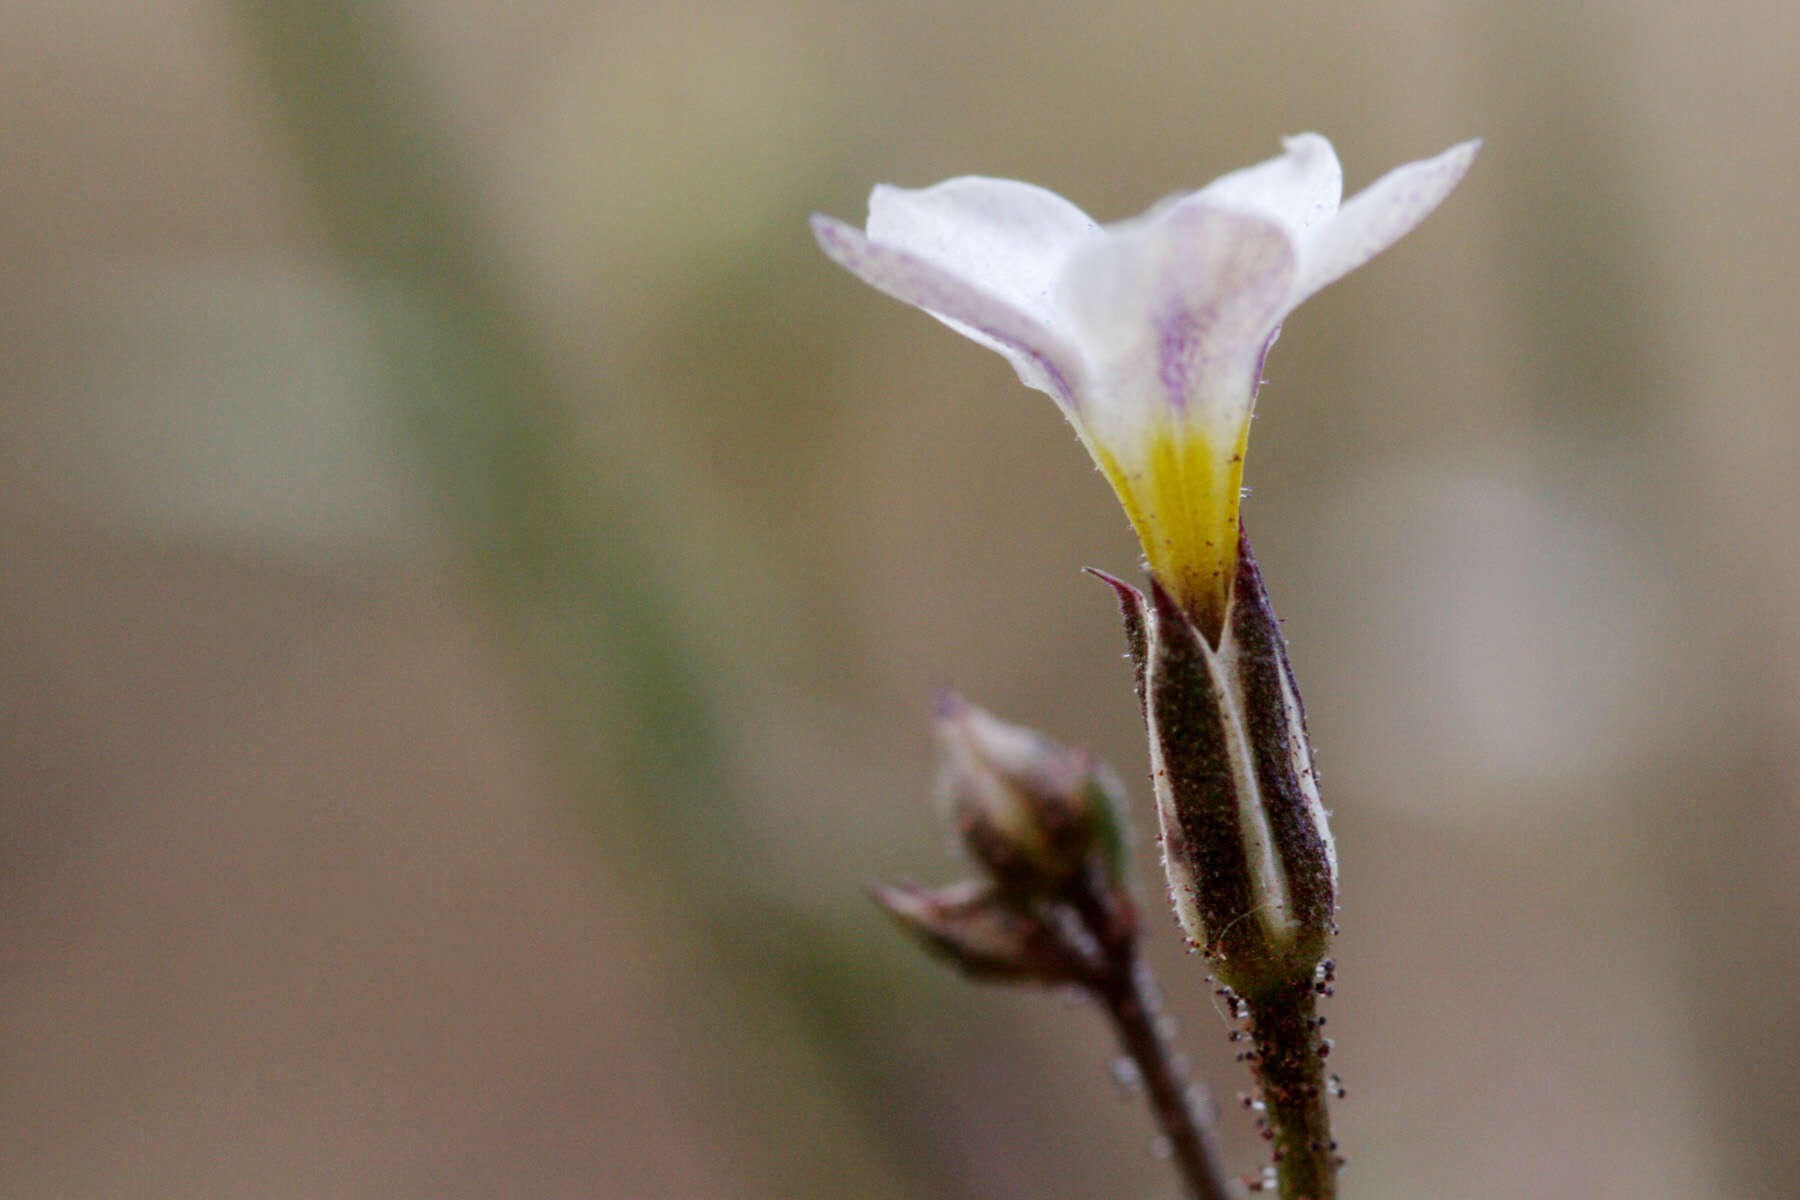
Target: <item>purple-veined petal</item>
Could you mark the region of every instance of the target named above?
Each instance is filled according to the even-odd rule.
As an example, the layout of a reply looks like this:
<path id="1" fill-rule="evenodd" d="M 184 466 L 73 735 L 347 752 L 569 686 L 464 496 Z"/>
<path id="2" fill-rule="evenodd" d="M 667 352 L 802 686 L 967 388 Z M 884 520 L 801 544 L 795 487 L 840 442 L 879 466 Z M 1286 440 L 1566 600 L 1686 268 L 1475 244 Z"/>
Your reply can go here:
<path id="1" fill-rule="evenodd" d="M 872 242 L 902 250 L 957 276 L 1050 327 L 1056 328 L 1055 284 L 1066 261 L 1082 243 L 1103 235 L 1098 225 L 1075 205 L 1047 189 L 1011 180 L 966 175 L 917 191 L 880 185 L 870 195 L 867 234 Z"/>
<path id="2" fill-rule="evenodd" d="M 1302 244 L 1300 273 L 1291 302 L 1294 306 L 1383 251 L 1413 229 L 1444 200 L 1464 176 L 1481 144 L 1478 139 L 1456 145 L 1436 157 L 1397 167 L 1345 203 L 1334 220 L 1314 230 Z"/>
<path id="3" fill-rule="evenodd" d="M 1296 260 L 1288 232 L 1263 217 L 1216 207 L 1193 195 L 1166 205 L 1138 221 L 1110 228 L 1108 240 L 1077 252 L 1060 293 L 1091 373 L 1092 397 L 1078 426 L 1140 538 L 1151 571 L 1214 636 L 1228 595 L 1242 472 L 1242 453 L 1261 355 L 1291 290 Z"/>
<path id="4" fill-rule="evenodd" d="M 1314 132 L 1283 139 L 1285 154 L 1220 177 L 1197 193 L 1197 197 L 1217 206 L 1262 215 L 1287 229 L 1298 241 L 1308 230 L 1329 221 L 1338 209 L 1342 192 L 1342 170 L 1330 141 Z"/>
<path id="5" fill-rule="evenodd" d="M 1080 250 L 1071 262 L 1060 292 L 1075 337 L 1085 350 L 1099 401 L 1088 420 L 1098 438 L 1109 440 L 1102 428 L 1112 417 L 1126 426 L 1142 425 L 1147 404 L 1203 420 L 1218 414 L 1189 411 L 1196 405 L 1240 404 L 1246 413 L 1261 352 L 1283 312 L 1295 272 L 1294 248 L 1285 230 L 1265 218 L 1212 206 L 1196 195 L 1174 201 L 1138 220 L 1112 227 L 1106 240 Z"/>
<path id="6" fill-rule="evenodd" d="M 1284 139 L 1284 154 L 1161 205 L 1141 218 L 1103 229 L 1055 193 L 1014 181 L 967 176 L 921 190 L 875 188 L 867 232 L 817 216 L 814 231 L 827 254 L 874 286 L 919 308 L 1011 360 L 1023 381 L 1056 397 L 1119 498 L 1140 540 L 1151 571 L 1210 642 L 1220 635 L 1234 578 L 1245 439 L 1264 360 L 1286 316 L 1307 297 L 1393 244 L 1438 205 L 1465 173 L 1479 144 L 1472 142 L 1390 173 L 1347 204 L 1342 202 L 1342 173 L 1330 142 L 1315 133 Z"/>
<path id="7" fill-rule="evenodd" d="M 829 217 L 814 214 L 811 227 L 823 251 L 835 261 L 888 295 L 919 307 L 967 337 L 1006 356 L 1025 384 L 1048 393 L 1072 416 L 1078 411 L 1086 371 L 1079 351 L 1045 323 L 960 274 L 903 249 L 874 242 L 859 229 Z"/>

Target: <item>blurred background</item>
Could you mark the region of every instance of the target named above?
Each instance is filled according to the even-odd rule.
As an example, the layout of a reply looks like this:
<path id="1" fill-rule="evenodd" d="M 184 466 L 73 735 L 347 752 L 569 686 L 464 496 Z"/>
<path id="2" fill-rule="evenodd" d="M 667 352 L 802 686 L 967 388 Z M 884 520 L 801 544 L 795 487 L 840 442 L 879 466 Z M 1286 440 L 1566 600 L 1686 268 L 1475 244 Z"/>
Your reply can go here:
<path id="1" fill-rule="evenodd" d="M 8 0 L 0 20 L 0 1125 L 0 1195 L 23 1197 L 1156 1197 L 1174 1190 L 1096 1015 L 1048 995 L 966 988 L 899 940 L 858 889 L 867 876 L 957 876 L 929 805 L 928 689 L 948 682 L 999 713 L 1095 748 L 1138 782 L 1144 755 L 1111 597 L 1077 568 L 1133 569 L 1135 541 L 1069 430 L 1000 360 L 838 272 L 809 241 L 808 211 L 861 219 L 867 187 L 978 172 L 1040 181 L 1107 221 L 1277 152 L 1279 135 L 1316 128 L 1336 141 L 1351 188 L 1471 135 L 1487 146 L 1461 190 L 1413 236 L 1297 313 L 1271 360 L 1249 463 L 1246 513 L 1304 684 L 1344 866 L 1338 997 L 1327 1006 L 1348 1096 L 1336 1107 L 1348 1197 L 1789 1197 L 1800 1194 L 1800 767 L 1800 416 L 1797 8 L 1759 3 L 1259 4 L 701 2 Z M 1221 1020 L 1172 925 L 1154 921 L 1164 984 L 1241 1171 L 1261 1163 Z M 1141 781 L 1135 798 L 1145 897 L 1160 897 Z"/>

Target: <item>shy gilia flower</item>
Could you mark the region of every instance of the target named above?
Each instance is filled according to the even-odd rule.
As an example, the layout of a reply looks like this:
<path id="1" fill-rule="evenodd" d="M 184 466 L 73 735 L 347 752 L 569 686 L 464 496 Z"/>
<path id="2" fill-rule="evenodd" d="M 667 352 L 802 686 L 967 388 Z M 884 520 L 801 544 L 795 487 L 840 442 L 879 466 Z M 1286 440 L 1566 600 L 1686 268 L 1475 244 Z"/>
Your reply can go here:
<path id="1" fill-rule="evenodd" d="M 1338 870 L 1300 702 L 1277 622 L 1238 515 L 1246 435 L 1265 357 L 1287 315 L 1308 297 L 1381 252 L 1423 220 L 1462 179 L 1479 145 L 1471 141 L 1393 171 L 1344 204 L 1338 160 L 1326 138 L 1307 133 L 1285 141 L 1285 154 L 1162 203 L 1140 218 L 1104 228 L 1051 192 L 1019 182 L 965 176 L 920 191 L 876 187 L 865 232 L 821 216 L 813 228 L 825 252 L 870 283 L 1009 358 L 1024 382 L 1054 397 L 1116 492 L 1142 544 L 1152 579 L 1148 595 L 1116 579 L 1147 729 L 1165 865 L 1177 917 L 1221 981 L 1249 996 L 1308 984 L 1333 931 Z M 971 790 L 963 807 L 973 832 L 1037 829 L 1039 811 L 1010 786 Z"/>
<path id="2" fill-rule="evenodd" d="M 1264 358 L 1286 316 L 1305 299 L 1375 256 L 1417 225 L 1459 183 L 1479 145 L 1472 141 L 1397 169 L 1343 204 L 1340 164 L 1324 136 L 1305 134 L 1285 140 L 1285 154 L 1165 201 L 1137 219 L 1102 227 L 1069 202 L 1043 188 L 1010 180 L 963 176 L 917 191 L 878 185 L 871 194 L 866 231 L 821 215 L 813 219 L 814 233 L 829 256 L 882 291 L 922 308 L 954 329 L 1008 357 L 1024 382 L 1053 396 L 1116 492 L 1142 544 L 1150 571 L 1211 642 L 1220 637 L 1234 577 L 1244 447 Z"/>

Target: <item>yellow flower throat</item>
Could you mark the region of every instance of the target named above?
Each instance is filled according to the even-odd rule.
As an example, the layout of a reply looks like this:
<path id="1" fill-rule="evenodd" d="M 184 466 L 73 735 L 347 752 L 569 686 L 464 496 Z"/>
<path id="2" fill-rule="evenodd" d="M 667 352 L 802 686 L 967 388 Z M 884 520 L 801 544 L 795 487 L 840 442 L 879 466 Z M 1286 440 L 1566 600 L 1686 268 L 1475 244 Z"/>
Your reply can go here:
<path id="1" fill-rule="evenodd" d="M 1113 487 L 1140 540 L 1151 573 L 1171 592 L 1211 642 L 1218 643 L 1234 575 L 1243 464 L 1249 421 L 1243 421 L 1223 439 L 1215 435 L 1225 432 L 1174 419 L 1161 422 L 1146 441 L 1141 459 L 1127 469 L 1115 455 L 1089 442 L 1096 462 Z"/>

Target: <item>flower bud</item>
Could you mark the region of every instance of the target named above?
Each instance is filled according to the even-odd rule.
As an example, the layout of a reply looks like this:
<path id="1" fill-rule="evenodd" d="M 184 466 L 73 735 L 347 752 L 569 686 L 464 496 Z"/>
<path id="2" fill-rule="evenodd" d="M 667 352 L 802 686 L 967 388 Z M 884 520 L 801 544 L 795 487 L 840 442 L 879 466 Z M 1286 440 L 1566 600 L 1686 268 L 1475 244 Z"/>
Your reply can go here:
<path id="1" fill-rule="evenodd" d="M 1029 729 L 1005 722 L 947 692 L 937 704 L 937 732 L 942 754 L 938 791 L 961 839 L 972 856 L 1004 891 L 1017 895 L 1051 895 L 1063 888 L 1097 851 L 1112 879 L 1120 877 L 1123 854 L 1121 789 L 1115 776 L 1085 751 L 1066 748 Z"/>
<path id="2" fill-rule="evenodd" d="M 1302 710 L 1279 628 L 1247 541 L 1240 536 L 1239 559 L 1218 645 L 1212 645 L 1193 619 L 1153 576 L 1150 601 L 1130 587 L 1109 579 L 1126 610 L 1127 630 L 1142 628 L 1142 691 L 1164 858 L 1176 914 L 1193 944 L 1207 955 L 1219 980 L 1248 996 L 1310 972 L 1322 957 L 1334 924 L 1336 855 L 1318 790 Z"/>
<path id="3" fill-rule="evenodd" d="M 991 982 L 1053 984 L 1072 982 L 1081 977 L 1083 966 L 1040 919 L 1006 900 L 990 882 L 967 881 L 935 890 L 911 883 L 867 885 L 871 898 L 887 912 L 906 933 L 973 979 Z"/>

